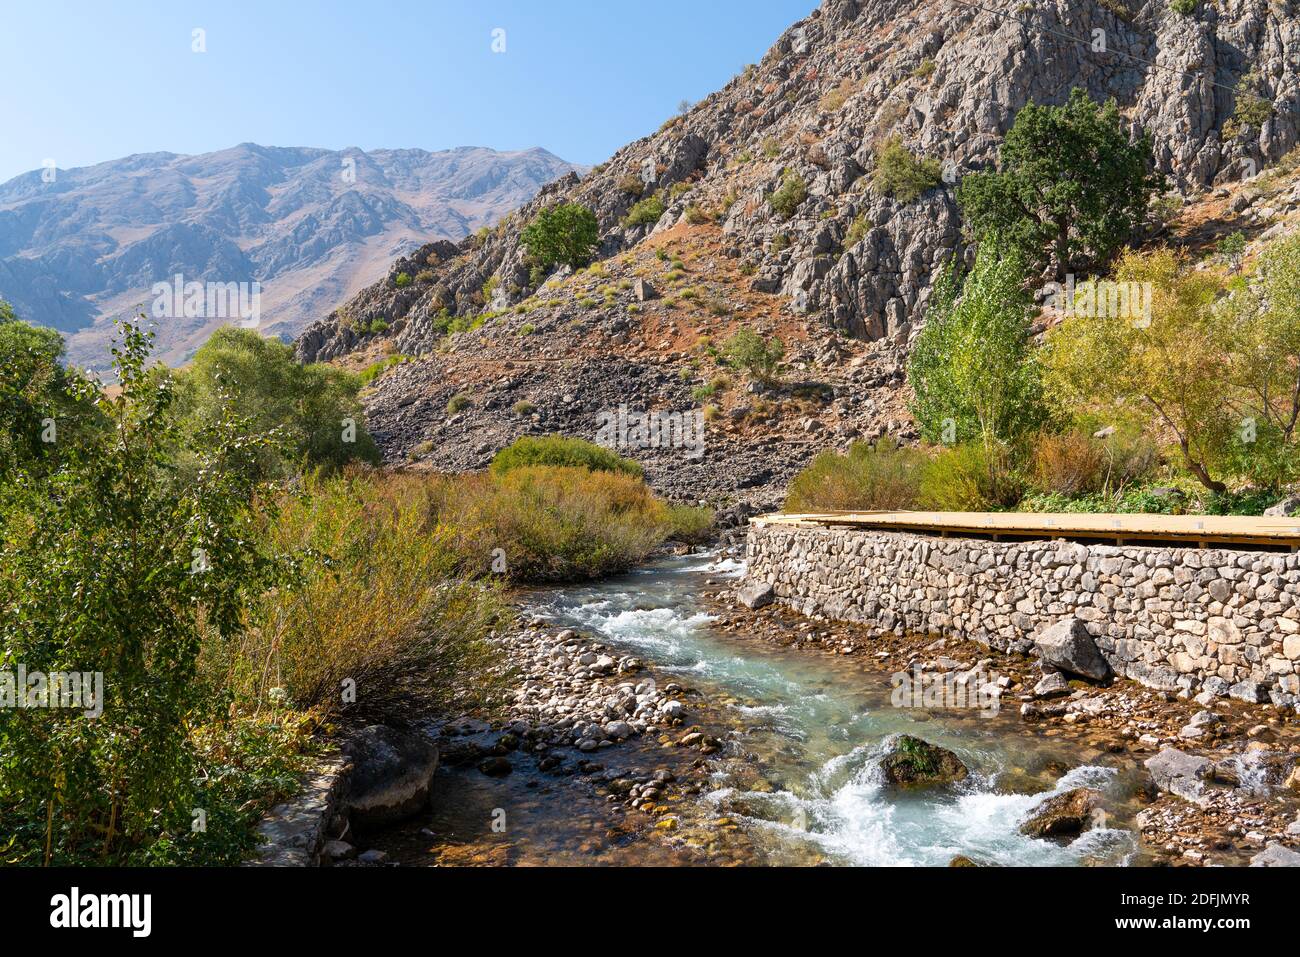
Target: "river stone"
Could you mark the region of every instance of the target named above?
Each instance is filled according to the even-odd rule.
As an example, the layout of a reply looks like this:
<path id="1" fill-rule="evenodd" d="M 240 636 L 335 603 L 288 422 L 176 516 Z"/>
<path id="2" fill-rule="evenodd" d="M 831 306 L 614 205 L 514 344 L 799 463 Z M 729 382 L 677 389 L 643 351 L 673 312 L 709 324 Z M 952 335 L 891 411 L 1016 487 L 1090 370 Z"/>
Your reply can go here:
<path id="1" fill-rule="evenodd" d="M 1058 622 L 1044 630 L 1035 640 L 1035 645 L 1045 663 L 1067 672 L 1101 682 L 1110 676 L 1112 670 L 1081 619 L 1071 617 Z"/>
<path id="2" fill-rule="evenodd" d="M 775 599 L 774 587 L 768 582 L 753 581 L 745 584 L 740 588 L 737 596 L 740 603 L 750 609 L 759 609 L 771 604 Z"/>
<path id="3" fill-rule="evenodd" d="M 484 774 L 490 777 L 503 777 L 510 774 L 513 769 L 511 764 L 505 757 L 497 756 L 490 756 L 482 761 L 479 765 L 479 770 Z"/>
<path id="4" fill-rule="evenodd" d="M 349 820 L 356 830 L 386 825 L 414 815 L 428 804 L 433 774 L 438 767 L 439 751 L 428 737 L 417 732 L 406 732 L 382 725 L 372 725 L 361 730 L 344 745 L 343 750 L 354 766 L 350 781 Z"/>
<path id="5" fill-rule="evenodd" d="M 948 867 L 978 867 L 979 865 L 969 858 L 963 855 L 957 855 L 949 862 Z"/>
<path id="6" fill-rule="evenodd" d="M 909 788 L 942 785 L 964 779 L 970 773 L 954 752 L 931 744 L 913 736 L 902 734 L 885 743 L 887 750 L 879 765 L 888 784 Z"/>
<path id="7" fill-rule="evenodd" d="M 1300 866 L 1300 853 L 1287 848 L 1277 842 L 1273 842 L 1268 844 L 1265 850 L 1251 858 L 1251 867 L 1295 867 Z"/>
<path id="8" fill-rule="evenodd" d="M 1020 827 L 1021 833 L 1037 838 L 1068 836 L 1078 835 L 1093 826 L 1095 821 L 1095 812 L 1100 806 L 1101 794 L 1092 788 L 1079 787 L 1048 799 L 1035 807 L 1030 816 Z"/>
<path id="9" fill-rule="evenodd" d="M 1208 759 L 1188 754 L 1166 745 L 1158 754 L 1146 760 L 1145 765 L 1158 788 L 1198 804 L 1207 800 L 1207 786 L 1205 778 L 1211 772 L 1212 764 Z"/>
<path id="10" fill-rule="evenodd" d="M 1033 689 L 1034 698 L 1049 698 L 1068 694 L 1070 690 L 1066 680 L 1060 671 L 1053 670 L 1042 677 Z"/>

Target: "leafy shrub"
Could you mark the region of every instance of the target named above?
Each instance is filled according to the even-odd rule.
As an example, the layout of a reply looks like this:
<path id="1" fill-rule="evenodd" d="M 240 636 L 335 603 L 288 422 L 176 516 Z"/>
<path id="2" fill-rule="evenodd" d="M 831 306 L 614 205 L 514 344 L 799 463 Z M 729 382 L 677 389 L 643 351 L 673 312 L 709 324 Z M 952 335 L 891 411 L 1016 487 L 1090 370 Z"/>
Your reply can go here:
<path id="1" fill-rule="evenodd" d="M 410 285 L 413 281 L 411 276 L 404 271 L 397 274 L 394 280 L 395 285 L 399 288 L 404 288 Z"/>
<path id="2" fill-rule="evenodd" d="M 638 478 L 644 474 L 641 466 L 631 459 L 624 458 L 601 446 L 584 440 L 556 435 L 542 436 L 522 436 L 494 456 L 489 470 L 498 477 L 518 468 L 540 465 L 583 468 L 588 470 L 616 472 Z"/>
<path id="3" fill-rule="evenodd" d="M 922 473 L 929 457 L 923 452 L 898 446 L 890 440 L 882 440 L 874 446 L 856 442 L 850 445 L 846 455 L 824 450 L 790 482 L 785 505 L 786 512 L 812 512 L 842 510 L 901 510 L 915 508 L 918 499 Z"/>
<path id="4" fill-rule="evenodd" d="M 890 137 L 881 147 L 873 180 L 874 188 L 883 195 L 892 197 L 902 203 L 910 203 L 926 191 L 942 183 L 942 167 L 937 159 L 918 159 L 905 148 L 898 137 Z"/>
<path id="5" fill-rule="evenodd" d="M 655 225 L 663 215 L 666 209 L 664 201 L 660 196 L 656 194 L 641 200 L 632 206 L 624 220 L 624 226 Z"/>
<path id="6" fill-rule="evenodd" d="M 576 270 L 590 263 L 599 239 L 598 223 L 593 212 L 586 207 L 576 204 L 563 204 L 542 209 L 522 232 L 521 239 L 534 263 L 546 272 L 558 264 L 565 264 Z"/>
<path id="7" fill-rule="evenodd" d="M 789 220 L 807 198 L 807 187 L 802 177 L 795 173 L 788 173 L 783 179 L 780 187 L 769 196 L 768 201 L 774 212 L 783 219 Z"/>
<path id="8" fill-rule="evenodd" d="M 725 359 L 732 367 L 746 371 L 759 382 L 770 382 L 774 380 L 778 366 L 784 354 L 784 346 L 776 336 L 766 340 L 755 332 L 747 329 L 740 329 L 724 344 L 723 353 Z"/>
<path id="9" fill-rule="evenodd" d="M 16 318 L 8 304 L 0 299 L 0 420 L 5 424 L 0 430 L 0 480 L 20 469 L 39 475 L 57 443 L 74 443 L 84 430 L 100 428 L 97 411 L 89 399 L 89 392 L 76 387 L 83 377 L 63 365 L 65 347 L 61 336 L 55 330 L 33 326 Z"/>
<path id="10" fill-rule="evenodd" d="M 528 416 L 532 414 L 536 411 L 536 407 L 533 403 L 526 400 L 520 400 L 513 405 L 512 410 L 515 415 L 522 417 Z"/>
<path id="11" fill-rule="evenodd" d="M 997 440 L 1013 441 L 1039 427 L 1045 417 L 1040 371 L 1030 340 L 1031 302 L 1023 290 L 1024 265 L 1017 253 L 1001 253 L 993 244 L 981 244 L 973 272 L 962 280 L 955 260 L 941 273 L 934 286 L 924 326 L 915 343 L 908 368 L 908 378 L 915 396 L 910 407 L 924 437 L 931 442 L 949 444 L 978 438 L 987 443 Z"/>
<path id="12" fill-rule="evenodd" d="M 422 284 L 427 284 L 433 282 L 435 278 L 435 274 L 432 270 L 427 269 L 416 272 L 415 280 Z"/>
<path id="13" fill-rule="evenodd" d="M 1009 455 L 1001 446 L 994 446 L 991 450 L 981 443 L 969 443 L 941 451 L 924 466 L 920 483 L 919 504 L 924 509 L 943 511 L 986 511 L 1010 508 L 1020 500 L 1022 490 L 1021 483 L 1013 471 Z"/>
<path id="14" fill-rule="evenodd" d="M 188 481 L 177 478 L 172 455 L 181 442 L 171 379 L 145 370 L 152 337 L 124 322 L 115 360 L 121 392 L 111 397 L 74 383 L 75 399 L 94 403 L 108 428 L 87 433 L 76 446 L 59 445 L 59 470 L 43 482 L 22 473 L 4 487 L 0 532 L 0 649 L 7 668 L 20 663 L 31 673 L 102 673 L 103 681 L 98 718 L 70 708 L 0 708 L 0 815 L 4 818 L 7 862 L 66 863 L 78 860 L 145 863 L 165 847 L 175 863 L 200 858 L 231 835 L 226 825 L 238 814 L 227 802 L 211 808 L 208 833 L 190 829 L 201 767 L 189 729 L 224 721 L 224 703 L 196 672 L 203 628 L 236 636 L 249 595 L 275 581 L 279 570 L 256 546 L 243 508 L 252 490 L 250 460 L 262 441 L 228 410 L 191 438 L 200 444 L 199 466 Z M 215 787 L 203 799 L 223 797 Z"/>
<path id="15" fill-rule="evenodd" d="M 471 397 L 464 393 L 457 393 L 449 399 L 446 406 L 446 410 L 449 415 L 454 415 L 472 406 L 473 404 Z"/>
<path id="16" fill-rule="evenodd" d="M 1177 14 L 1184 16 L 1189 16 L 1195 12 L 1198 0 L 1171 0 L 1170 9 Z"/>
<path id="17" fill-rule="evenodd" d="M 225 327 L 218 329 L 196 353 L 190 366 L 175 373 L 178 411 L 185 423 L 179 434 L 194 435 L 211 428 L 229 413 L 238 421 L 247 423 L 248 434 L 273 435 L 277 442 L 259 446 L 256 457 L 248 463 L 257 479 L 283 477 L 302 466 L 336 469 L 351 461 L 378 462 L 379 452 L 364 425 L 364 412 L 357 397 L 362 384 L 359 377 L 325 364 L 300 364 L 294 360 L 292 347 L 248 329 Z M 192 468 L 192 455 L 181 463 Z"/>
<path id="18" fill-rule="evenodd" d="M 642 196 L 645 190 L 645 184 L 642 178 L 634 173 L 630 173 L 619 179 L 618 188 L 623 192 L 638 197 Z"/>

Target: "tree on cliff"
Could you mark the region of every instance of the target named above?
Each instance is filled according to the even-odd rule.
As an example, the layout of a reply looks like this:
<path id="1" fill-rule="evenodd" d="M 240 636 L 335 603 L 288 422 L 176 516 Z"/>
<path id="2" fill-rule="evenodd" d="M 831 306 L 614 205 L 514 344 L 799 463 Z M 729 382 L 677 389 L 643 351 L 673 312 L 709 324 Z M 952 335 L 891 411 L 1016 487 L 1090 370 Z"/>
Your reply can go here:
<path id="1" fill-rule="evenodd" d="M 1075 88 L 1066 104 L 1058 107 L 1028 104 L 1018 115 L 1001 148 L 999 170 L 973 173 L 962 180 L 957 199 L 978 240 L 995 234 L 1023 255 L 1034 270 L 1049 269 L 1061 282 L 1074 266 L 1110 261 L 1144 219 L 1152 194 L 1163 185 L 1164 177 L 1152 170 L 1152 142 L 1148 133 L 1133 141 L 1113 100 L 1101 106 L 1083 91 Z"/>
<path id="2" fill-rule="evenodd" d="M 598 226 L 595 216 L 590 209 L 578 204 L 564 204 L 543 209 L 522 232 L 521 238 L 534 264 L 546 272 L 559 263 L 577 270 L 590 262 L 599 238 Z"/>

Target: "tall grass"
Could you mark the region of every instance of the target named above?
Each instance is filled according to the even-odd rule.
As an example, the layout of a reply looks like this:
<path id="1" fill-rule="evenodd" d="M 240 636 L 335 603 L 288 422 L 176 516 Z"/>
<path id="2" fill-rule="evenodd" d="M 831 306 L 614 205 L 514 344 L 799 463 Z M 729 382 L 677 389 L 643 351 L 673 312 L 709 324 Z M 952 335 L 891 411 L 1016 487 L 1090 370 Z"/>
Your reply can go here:
<path id="1" fill-rule="evenodd" d="M 353 703 L 364 713 L 382 713 L 414 700 L 424 707 L 459 709 L 480 701 L 488 687 L 489 651 L 485 638 L 505 612 L 500 588 L 491 582 L 456 577 L 464 562 L 457 531 L 439 522 L 431 488 L 417 481 L 353 472 L 339 478 L 306 477 L 300 491 L 280 497 L 274 510 L 263 511 L 261 534 L 269 550 L 292 558 L 297 567 L 293 583 L 263 593 L 252 602 L 243 633 L 233 642 L 206 641 L 204 666 L 254 712 L 281 700 L 331 713 Z"/>

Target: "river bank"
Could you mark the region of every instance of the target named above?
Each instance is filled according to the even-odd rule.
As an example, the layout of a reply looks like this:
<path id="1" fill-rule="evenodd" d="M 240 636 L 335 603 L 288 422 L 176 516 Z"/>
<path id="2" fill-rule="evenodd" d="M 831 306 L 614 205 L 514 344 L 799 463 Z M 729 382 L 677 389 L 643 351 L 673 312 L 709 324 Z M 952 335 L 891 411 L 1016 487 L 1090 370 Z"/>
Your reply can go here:
<path id="1" fill-rule="evenodd" d="M 372 840 L 391 862 L 407 865 L 594 864 L 944 864 L 961 855 L 979 864 L 1244 864 L 1270 842 L 1291 842 L 1296 802 L 1270 778 L 1300 753 L 1295 724 L 1235 702 L 1212 707 L 1221 718 L 1199 742 L 1181 734 L 1205 708 L 1124 682 L 1031 700 L 1039 677 L 1031 660 L 922 637 L 871 639 L 854 626 L 808 620 L 776 607 L 752 613 L 733 604 L 739 565 L 710 554 L 665 559 L 611 582 L 522 593 L 518 627 L 501 639 L 502 667 L 512 670 L 513 699 L 497 721 L 463 718 L 430 728 L 445 754 L 429 812 Z M 968 781 L 927 794 L 897 794 L 878 779 L 883 748 L 902 732 L 953 749 L 972 771 Z M 1005 687 L 997 709 L 895 706 L 899 673 L 953 674 L 976 668 Z M 1105 796 L 1100 824 L 1069 843 L 1028 838 L 1019 825 L 1041 803 L 1082 786 Z M 1188 755 L 1206 755 L 1212 769 L 1196 804 L 1156 788 L 1144 763 L 1172 742 Z"/>

